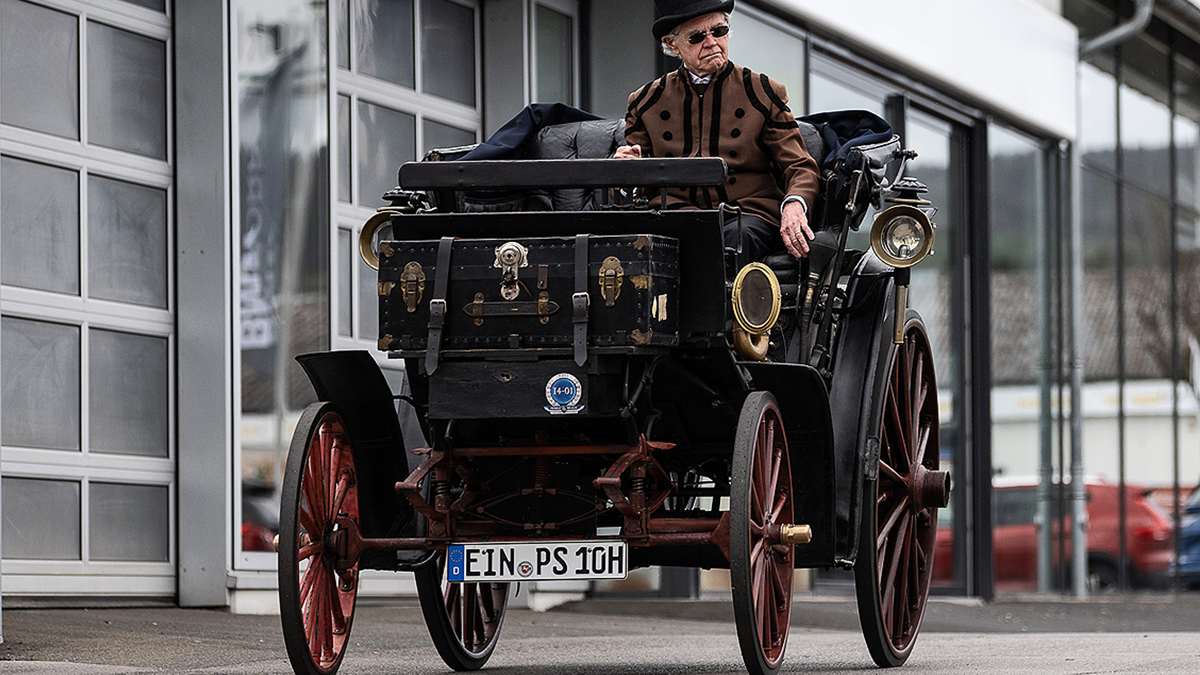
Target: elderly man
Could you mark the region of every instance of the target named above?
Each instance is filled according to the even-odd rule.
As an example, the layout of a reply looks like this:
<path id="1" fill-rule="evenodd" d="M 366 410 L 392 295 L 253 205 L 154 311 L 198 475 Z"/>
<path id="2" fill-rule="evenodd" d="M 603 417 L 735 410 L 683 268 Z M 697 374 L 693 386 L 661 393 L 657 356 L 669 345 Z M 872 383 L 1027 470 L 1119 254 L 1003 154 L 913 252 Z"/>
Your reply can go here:
<path id="1" fill-rule="evenodd" d="M 743 212 L 743 259 L 756 261 L 783 244 L 794 257 L 806 256 L 813 234 L 808 224 L 807 210 L 815 201 L 818 184 L 818 167 L 805 148 L 782 85 L 765 76 L 733 64 L 728 57 L 729 16 L 735 0 L 655 0 L 660 18 L 653 23 L 653 34 L 667 54 L 681 58 L 683 67 L 641 87 L 629 96 L 625 135 L 629 145 L 618 150 L 616 157 L 722 157 L 729 167 L 729 177 L 722 187 L 669 190 L 664 208 L 715 208 L 721 203 L 740 206 Z M 727 246 L 736 246 L 737 231 L 732 223 L 724 232 Z"/>

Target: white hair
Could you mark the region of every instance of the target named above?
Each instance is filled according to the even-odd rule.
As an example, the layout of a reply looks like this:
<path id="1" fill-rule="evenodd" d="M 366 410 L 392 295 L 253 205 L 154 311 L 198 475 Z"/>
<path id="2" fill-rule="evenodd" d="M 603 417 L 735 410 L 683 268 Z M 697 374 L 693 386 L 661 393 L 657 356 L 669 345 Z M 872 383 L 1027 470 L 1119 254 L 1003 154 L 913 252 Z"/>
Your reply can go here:
<path id="1" fill-rule="evenodd" d="M 679 57 L 664 40 L 669 38 L 673 41 L 679 38 L 679 27 L 677 26 L 674 30 L 665 36 L 659 43 L 664 54 L 669 57 L 679 58 Z M 726 12 L 722 12 L 724 22 L 728 24 L 730 21 L 730 13 Z"/>

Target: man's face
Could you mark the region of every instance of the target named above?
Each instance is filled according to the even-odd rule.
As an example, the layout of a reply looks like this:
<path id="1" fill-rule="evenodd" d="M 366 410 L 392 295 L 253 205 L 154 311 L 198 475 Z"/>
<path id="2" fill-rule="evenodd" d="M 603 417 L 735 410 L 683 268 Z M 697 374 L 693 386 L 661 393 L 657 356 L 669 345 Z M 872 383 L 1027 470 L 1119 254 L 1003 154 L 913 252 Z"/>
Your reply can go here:
<path id="1" fill-rule="evenodd" d="M 728 61 L 728 34 L 718 38 L 711 34 L 712 29 L 726 24 L 723 12 L 714 12 L 693 19 L 680 25 L 678 31 L 678 37 L 664 37 L 663 40 L 673 52 L 681 58 L 685 67 L 694 74 L 701 77 L 711 75 L 720 71 Z M 703 40 L 697 44 L 691 44 L 688 37 L 703 34 Z"/>

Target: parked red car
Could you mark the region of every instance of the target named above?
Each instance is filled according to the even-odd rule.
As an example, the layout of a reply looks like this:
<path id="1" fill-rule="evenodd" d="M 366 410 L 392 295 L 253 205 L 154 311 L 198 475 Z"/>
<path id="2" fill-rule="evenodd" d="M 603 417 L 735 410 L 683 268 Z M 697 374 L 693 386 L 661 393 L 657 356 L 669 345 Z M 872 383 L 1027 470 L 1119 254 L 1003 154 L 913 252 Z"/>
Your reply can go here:
<path id="1" fill-rule="evenodd" d="M 1037 587 L 1037 479 L 995 479 L 993 486 L 993 536 L 996 591 L 1001 592 L 1035 591 Z M 1135 588 L 1163 588 L 1167 580 L 1166 571 L 1173 555 L 1172 530 L 1168 516 L 1147 497 L 1149 490 L 1127 484 L 1125 494 L 1127 526 L 1126 531 L 1130 583 Z M 1087 479 L 1088 547 L 1088 588 L 1091 593 L 1111 592 L 1117 588 L 1119 551 L 1118 486 L 1096 479 Z M 953 576 L 953 531 L 948 524 L 937 531 L 933 578 L 935 583 L 951 583 Z M 1057 512 L 1052 506 L 1054 547 L 1052 559 L 1057 571 L 1059 561 L 1059 521 Z M 1071 548 L 1068 516 L 1065 549 L 1069 557 Z"/>

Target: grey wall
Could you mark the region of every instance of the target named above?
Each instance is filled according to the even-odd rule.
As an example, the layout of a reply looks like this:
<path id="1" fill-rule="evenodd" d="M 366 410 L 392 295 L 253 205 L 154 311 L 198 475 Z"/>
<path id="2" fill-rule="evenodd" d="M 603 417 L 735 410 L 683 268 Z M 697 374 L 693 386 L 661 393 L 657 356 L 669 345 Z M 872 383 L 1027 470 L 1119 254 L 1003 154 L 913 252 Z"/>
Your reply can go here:
<path id="1" fill-rule="evenodd" d="M 232 536 L 231 485 L 232 432 L 230 240 L 230 179 L 227 64 L 228 4 L 225 0 L 191 0 L 175 3 L 175 25 L 188 28 L 175 31 L 175 65 L 187 73 L 176 77 L 176 180 L 177 226 L 175 259 L 177 272 L 178 455 L 179 547 L 178 593 L 180 606 L 228 606 L 226 579 L 231 559 Z"/>

